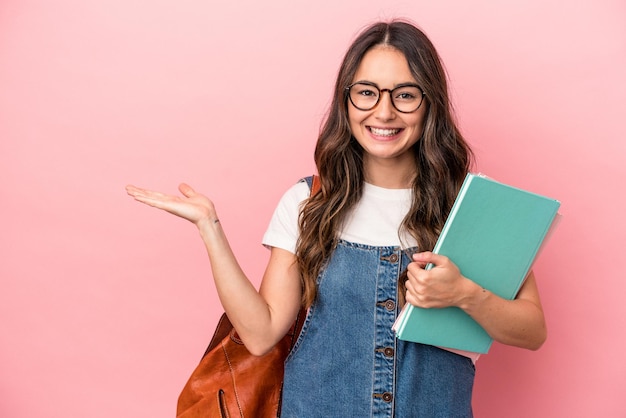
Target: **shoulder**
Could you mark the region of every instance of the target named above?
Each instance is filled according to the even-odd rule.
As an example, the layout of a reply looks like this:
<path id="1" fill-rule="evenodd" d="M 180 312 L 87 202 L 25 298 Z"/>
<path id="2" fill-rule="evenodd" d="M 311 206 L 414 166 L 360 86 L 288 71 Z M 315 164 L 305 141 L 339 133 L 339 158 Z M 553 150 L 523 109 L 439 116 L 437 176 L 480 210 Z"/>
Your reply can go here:
<path id="1" fill-rule="evenodd" d="M 308 198 L 310 192 L 310 188 L 304 178 L 288 188 L 284 193 L 280 201 L 279 205 L 283 206 L 298 207 L 304 200 Z"/>
<path id="2" fill-rule="evenodd" d="M 309 187 L 305 181 L 300 181 L 292 186 L 284 193 L 275 210 L 263 239 L 263 244 L 268 247 L 276 247 L 284 249 L 295 254 L 297 238 L 299 234 L 298 219 L 302 203 L 309 197 Z"/>

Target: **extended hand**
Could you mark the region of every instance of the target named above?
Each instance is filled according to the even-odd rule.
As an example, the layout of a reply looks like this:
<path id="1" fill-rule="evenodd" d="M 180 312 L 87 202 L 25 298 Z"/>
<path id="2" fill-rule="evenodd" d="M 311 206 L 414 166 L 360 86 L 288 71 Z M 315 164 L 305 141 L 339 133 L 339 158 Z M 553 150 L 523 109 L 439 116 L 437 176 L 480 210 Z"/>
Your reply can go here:
<path id="1" fill-rule="evenodd" d="M 179 190 L 183 196 L 174 196 L 139 188 L 131 185 L 126 186 L 126 190 L 128 194 L 138 201 L 153 207 L 166 211 L 198 225 L 204 221 L 217 222 L 217 217 L 213 203 L 205 196 L 196 192 L 188 185 L 184 183 L 179 185 Z"/>
<path id="2" fill-rule="evenodd" d="M 441 308 L 451 306 L 461 306 L 465 297 L 467 297 L 470 290 L 468 286 L 475 283 L 462 276 L 457 266 L 446 257 L 429 252 L 413 254 L 413 262 L 409 264 L 407 272 L 408 279 L 406 283 L 406 300 L 413 305 L 424 308 Z M 432 268 L 426 271 L 425 267 L 429 264 L 433 264 Z"/>

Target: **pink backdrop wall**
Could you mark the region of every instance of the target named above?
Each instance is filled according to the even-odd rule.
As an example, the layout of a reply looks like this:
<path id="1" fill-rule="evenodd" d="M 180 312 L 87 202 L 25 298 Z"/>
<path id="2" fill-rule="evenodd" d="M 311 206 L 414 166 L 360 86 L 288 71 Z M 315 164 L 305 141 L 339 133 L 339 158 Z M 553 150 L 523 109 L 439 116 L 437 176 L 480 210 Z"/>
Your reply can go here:
<path id="1" fill-rule="evenodd" d="M 470 2 L 447 0 L 427 2 L 249 0 L 236 2 L 141 0 L 2 0 L 0 10 L 0 417 L 172 417 L 178 393 L 200 356 L 221 310 L 212 286 L 208 262 L 192 225 L 132 202 L 123 191 L 127 182 L 173 192 L 179 181 L 186 181 L 213 197 L 236 252 L 250 276 L 260 277 L 268 254 L 258 243 L 278 197 L 299 177 L 313 173 L 312 148 L 340 58 L 357 29 L 375 19 L 405 15 L 420 24 L 433 39 L 448 67 L 461 126 L 479 156 L 479 170 L 495 178 L 562 200 L 563 223 L 535 266 L 549 325 L 549 339 L 538 353 L 497 345 L 479 361 L 474 405 L 477 417 L 625 417 L 626 282 L 622 267 L 626 223 L 623 216 L 626 145 L 624 114 L 626 99 L 626 4 L 621 0 Z"/>

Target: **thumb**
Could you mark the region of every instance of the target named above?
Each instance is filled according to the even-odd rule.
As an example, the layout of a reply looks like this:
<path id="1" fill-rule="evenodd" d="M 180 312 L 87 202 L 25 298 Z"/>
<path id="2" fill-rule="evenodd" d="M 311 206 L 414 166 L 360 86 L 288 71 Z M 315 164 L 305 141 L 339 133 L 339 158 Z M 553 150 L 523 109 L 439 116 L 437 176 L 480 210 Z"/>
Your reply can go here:
<path id="1" fill-rule="evenodd" d="M 181 183 L 178 188 L 179 188 L 179 191 L 186 197 L 191 197 L 195 195 L 196 193 L 192 187 L 185 183 Z"/>

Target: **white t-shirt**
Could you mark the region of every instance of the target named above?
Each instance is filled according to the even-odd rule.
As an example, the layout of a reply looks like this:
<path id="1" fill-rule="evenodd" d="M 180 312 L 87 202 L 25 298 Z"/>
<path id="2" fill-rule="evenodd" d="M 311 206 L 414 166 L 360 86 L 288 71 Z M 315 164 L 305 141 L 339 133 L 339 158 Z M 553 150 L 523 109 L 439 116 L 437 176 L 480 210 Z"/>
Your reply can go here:
<path id="1" fill-rule="evenodd" d="M 400 226 L 410 207 L 413 193 L 411 189 L 388 189 L 364 183 L 362 197 L 346 220 L 340 234 L 339 238 L 349 242 L 375 246 L 399 246 L 403 248 L 409 248 L 417 246 L 414 238 L 405 233 L 400 236 L 399 231 Z M 296 244 L 298 236 L 298 218 L 301 204 L 309 195 L 309 188 L 306 182 L 299 182 L 287 190 L 279 202 L 262 241 L 265 246 L 284 249 L 295 254 Z"/>

